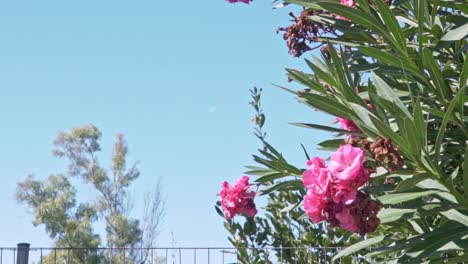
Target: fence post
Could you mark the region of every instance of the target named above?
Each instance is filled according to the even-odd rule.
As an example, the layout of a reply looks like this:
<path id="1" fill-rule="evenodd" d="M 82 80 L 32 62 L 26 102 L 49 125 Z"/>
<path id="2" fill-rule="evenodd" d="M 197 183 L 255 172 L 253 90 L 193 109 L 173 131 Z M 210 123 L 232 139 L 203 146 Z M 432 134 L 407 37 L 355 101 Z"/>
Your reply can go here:
<path id="1" fill-rule="evenodd" d="M 17 244 L 17 264 L 28 264 L 29 258 L 29 252 L 30 244 L 26 243 L 21 243 Z"/>

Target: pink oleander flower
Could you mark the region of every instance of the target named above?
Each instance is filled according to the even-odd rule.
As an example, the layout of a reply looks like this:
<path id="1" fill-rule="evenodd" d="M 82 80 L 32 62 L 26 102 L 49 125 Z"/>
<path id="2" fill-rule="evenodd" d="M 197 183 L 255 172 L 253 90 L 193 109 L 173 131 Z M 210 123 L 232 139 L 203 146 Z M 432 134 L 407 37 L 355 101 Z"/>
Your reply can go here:
<path id="1" fill-rule="evenodd" d="M 248 4 L 253 1 L 251 0 L 225 0 L 228 1 L 230 3 L 242 2 L 243 3 Z"/>
<path id="2" fill-rule="evenodd" d="M 339 2 L 343 5 L 353 8 L 357 8 L 356 4 L 354 0 L 342 0 Z M 347 18 L 343 17 L 339 15 L 336 15 L 336 18 L 339 19 L 346 21 L 351 21 Z"/>
<path id="3" fill-rule="evenodd" d="M 375 111 L 373 106 L 370 102 L 370 101 L 367 100 L 366 102 L 367 102 L 368 109 L 372 112 L 374 112 Z"/>
<path id="4" fill-rule="evenodd" d="M 346 6 L 355 8 L 356 6 L 356 4 L 354 0 L 341 0 L 340 2 L 341 4 Z"/>
<path id="5" fill-rule="evenodd" d="M 340 227 L 346 230 L 364 235 L 375 230 L 381 222 L 377 216 L 378 212 L 381 208 L 381 204 L 371 199 L 370 194 L 359 190 L 359 187 L 367 183 L 369 179 L 369 173 L 365 165 L 366 160 L 364 150 L 358 147 L 354 147 L 350 144 L 344 144 L 335 152 L 331 155 L 328 167 L 323 159 L 316 157 L 307 162 L 307 169 L 303 174 L 303 182 L 309 193 L 303 197 L 304 209 L 313 223 L 318 223 L 322 221 L 327 221 L 331 227 Z"/>
<path id="6" fill-rule="evenodd" d="M 348 208 L 344 207 L 340 212 L 335 213 L 335 217 L 339 220 L 339 225 L 344 229 L 355 233 L 359 231 L 359 230 L 358 224 L 355 217 L 352 213 L 352 211 Z"/>
<path id="7" fill-rule="evenodd" d="M 355 201 L 357 193 L 357 188 L 355 187 L 351 187 L 351 183 L 350 185 L 347 181 L 336 181 L 336 182 L 330 189 L 330 195 L 334 203 L 347 205 L 352 203 Z"/>
<path id="8" fill-rule="evenodd" d="M 361 181 L 360 177 L 362 177 L 364 162 L 365 164 L 366 159 L 364 151 L 360 148 L 354 147 L 349 144 L 344 144 L 335 152 L 331 155 L 330 160 L 329 167 L 328 167 L 331 172 L 337 179 L 349 181 L 356 184 L 356 188 L 358 187 L 357 183 Z"/>
<path id="9" fill-rule="evenodd" d="M 332 176 L 327 168 L 326 168 L 324 160 L 318 157 L 308 160 L 307 166 L 308 164 L 308 168 L 303 174 L 303 180 L 304 186 L 312 192 L 319 195 L 323 195 L 327 193 L 330 181 L 332 180 Z"/>
<path id="10" fill-rule="evenodd" d="M 314 223 L 318 223 L 326 219 L 324 214 L 326 210 L 327 210 L 329 206 L 329 202 L 328 202 L 326 197 L 312 193 L 311 193 L 304 196 L 304 209 L 312 221 Z"/>
<path id="11" fill-rule="evenodd" d="M 354 122 L 354 121 L 347 119 L 339 117 L 337 117 L 336 120 L 340 125 L 341 129 L 346 130 L 352 132 L 360 133 L 361 131 Z"/>
<path id="12" fill-rule="evenodd" d="M 231 185 L 227 182 L 223 182 L 221 192 L 220 190 L 221 201 L 221 205 L 226 219 L 230 220 L 236 215 L 243 214 L 249 217 L 255 216 L 257 212 L 254 201 L 253 200 L 255 196 L 255 192 L 247 190 L 250 185 L 248 176 L 244 176 L 239 178 L 234 185 Z"/>

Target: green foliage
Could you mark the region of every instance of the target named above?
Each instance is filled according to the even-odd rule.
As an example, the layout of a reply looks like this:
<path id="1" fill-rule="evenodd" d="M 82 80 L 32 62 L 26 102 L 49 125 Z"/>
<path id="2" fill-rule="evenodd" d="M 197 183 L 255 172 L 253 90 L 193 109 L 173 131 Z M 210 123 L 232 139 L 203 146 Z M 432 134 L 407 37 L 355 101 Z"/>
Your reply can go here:
<path id="1" fill-rule="evenodd" d="M 335 33 L 322 35 L 317 41 L 327 47 L 320 59 L 306 60 L 309 69 L 305 71 L 287 69 L 289 77 L 304 87 L 298 91 L 286 90 L 295 94 L 302 103 L 331 115 L 353 120 L 363 133 L 353 134 L 372 142 L 379 138 L 390 139 L 397 147 L 405 165 L 396 172 L 383 163 L 368 159 L 378 167 L 366 188 L 385 206 L 380 213 L 381 224 L 377 231 L 362 238 L 353 236 L 346 241 L 352 244 L 334 258 L 356 254 L 371 262 L 419 263 L 426 262 L 458 262 L 467 260 L 468 236 L 468 196 L 465 188 L 468 184 L 468 93 L 467 88 L 468 66 L 468 23 L 466 2 L 461 0 L 444 1 L 432 0 L 419 0 L 393 1 L 390 6 L 381 0 L 356 0 L 356 8 L 345 6 L 335 1 L 290 0 L 289 3 L 298 5 L 309 11 L 316 10 L 309 20 L 334 27 Z M 259 194 L 269 195 L 264 213 L 269 225 L 275 226 L 284 217 L 284 229 L 268 229 L 262 217 L 247 220 L 257 224 L 258 234 L 269 231 L 255 242 L 260 246 L 268 245 L 276 237 L 282 241 L 294 241 L 298 247 L 311 245 L 311 240 L 302 240 L 303 237 L 314 236 L 315 245 L 325 246 L 344 241 L 337 230 L 327 230 L 321 225 L 313 225 L 305 218 L 300 216 L 302 196 L 306 190 L 300 185 L 302 170 L 291 165 L 272 146 L 266 145 L 260 156 L 254 156 L 255 161 L 264 166 L 250 171 L 251 175 L 258 175 Z M 341 135 L 351 133 L 328 125 L 295 123 L 303 127 L 323 130 Z M 232 242 L 237 246 L 250 245 L 238 234 L 247 231 L 233 222 L 227 226 L 232 235 L 242 238 Z M 327 150 L 335 150 L 340 144 L 340 140 L 328 139 L 318 145 Z M 366 105 L 367 99 L 374 106 L 372 111 Z M 336 14 L 350 20 L 338 19 Z M 317 239 L 332 234 L 328 239 Z M 390 184 L 384 184 L 385 177 Z"/>
<path id="2" fill-rule="evenodd" d="M 321 262 L 326 259 L 330 262 L 338 248 L 346 245 L 356 238 L 350 237 L 350 233 L 339 229 L 328 230 L 325 222 L 315 226 L 309 221 L 302 207 L 302 197 L 306 194 L 301 180 L 302 170 L 290 165 L 282 155 L 266 141 L 263 125 L 265 124 L 265 116 L 261 109 L 261 89 L 254 88 L 251 92 L 252 100 L 251 104 L 254 108 L 256 115 L 254 119 L 256 125 L 255 133 L 262 143 L 263 149 L 259 150 L 260 155 L 254 155 L 254 160 L 265 167 L 248 166 L 247 174 L 257 176 L 255 182 L 265 187 L 257 194 L 267 198 L 267 204 L 255 218 L 247 218 L 239 221 L 233 220 L 225 222 L 225 227 L 230 235 L 229 240 L 237 249 L 237 258 L 242 263 L 274 263 L 275 259 L 288 263 L 296 263 Z M 223 217 L 219 201 L 215 208 L 219 215 Z M 352 258 L 345 258 L 346 263 L 350 262 Z M 323 246 L 328 247 L 328 250 L 323 250 Z"/>
<path id="3" fill-rule="evenodd" d="M 18 201 L 25 203 L 32 209 L 35 216 L 34 225 L 44 225 L 46 231 L 57 247 L 68 248 L 85 248 L 89 250 L 74 250 L 70 252 L 53 252 L 46 257 L 45 263 L 54 263 L 55 259 L 69 259 L 73 262 L 80 263 L 99 263 L 111 258 L 116 260 L 120 263 L 143 263 L 148 256 L 144 254 L 139 254 L 135 251 L 126 251 L 118 250 L 111 256 L 103 255 L 95 249 L 103 245 L 100 237 L 93 229 L 93 224 L 100 219 L 104 220 L 106 237 L 105 246 L 109 248 L 131 248 L 136 246 L 145 247 L 151 246 L 155 239 L 159 223 L 164 215 L 164 201 L 159 187 L 147 195 L 145 207 L 146 213 L 141 224 L 139 219 L 130 219 L 128 203 L 128 187 L 139 177 L 139 172 L 135 165 L 127 168 L 127 162 L 128 148 L 123 136 L 119 134 L 114 145 L 112 156 L 112 170 L 107 170 L 99 163 L 97 155 L 101 148 L 99 142 L 101 135 L 100 131 L 93 125 L 74 128 L 69 132 L 60 133 L 54 141 L 55 148 L 53 152 L 56 156 L 65 158 L 69 161 L 68 174 L 52 175 L 43 181 L 35 180 L 31 175 L 24 181 L 18 183 L 16 196 Z M 98 195 L 92 203 L 77 203 L 76 192 L 69 179 L 74 177 L 82 179 L 84 183 L 91 185 Z"/>

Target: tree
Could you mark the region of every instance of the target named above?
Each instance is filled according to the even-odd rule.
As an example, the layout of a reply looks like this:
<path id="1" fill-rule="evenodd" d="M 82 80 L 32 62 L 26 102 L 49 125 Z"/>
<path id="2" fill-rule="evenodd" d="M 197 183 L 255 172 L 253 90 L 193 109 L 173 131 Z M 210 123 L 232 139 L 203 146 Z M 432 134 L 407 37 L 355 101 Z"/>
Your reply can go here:
<path id="1" fill-rule="evenodd" d="M 302 86 L 300 90 L 284 89 L 297 97 L 301 103 L 330 115 L 337 121 L 332 125 L 293 123 L 304 128 L 324 130 L 335 134 L 334 138 L 321 142 L 319 147 L 332 152 L 329 163 L 318 157 L 306 157 L 304 165 L 292 165 L 275 149 L 261 138 L 265 147 L 253 159 L 261 166 L 249 167 L 249 174 L 257 176 L 254 184 L 231 194 L 242 201 L 251 189 L 258 188 L 257 194 L 270 196 L 264 212 L 273 228 L 257 234 L 250 231 L 262 229 L 263 216 L 246 219 L 243 227 L 235 220 L 228 220 L 226 226 L 231 232 L 233 244 L 238 248 L 242 258 L 242 248 L 261 242 L 269 246 L 280 235 L 285 235 L 281 241 L 296 240 L 295 225 L 309 232 L 321 233 L 306 228 L 323 224 L 332 235 L 328 242 L 344 242 L 345 249 L 333 256 L 335 260 L 354 254 L 364 261 L 372 262 L 417 263 L 459 263 L 467 260 L 468 212 L 468 169 L 468 59 L 468 25 L 466 3 L 458 0 L 448 1 L 419 0 L 399 1 L 368 0 L 344 1 L 288 0 L 279 7 L 294 3 L 303 7 L 301 14 L 293 17 L 292 25 L 278 30 L 283 32 L 292 56 L 300 57 L 320 47 L 321 56 L 306 60 L 308 68 L 304 70 L 287 69 L 288 77 Z M 281 218 L 293 225 L 285 230 L 276 227 Z M 231 210 L 222 200 L 232 198 L 222 194 L 221 206 L 223 210 Z M 309 247 L 313 245 L 312 240 L 301 240 L 298 245 Z M 247 263 L 259 256 L 254 252 L 243 263 Z M 274 208 L 282 208 L 277 215 L 269 216 Z M 303 215 L 291 214 L 302 211 Z"/>
<path id="2" fill-rule="evenodd" d="M 99 163 L 97 154 L 101 150 L 99 142 L 102 134 L 93 124 L 81 127 L 73 128 L 70 132 L 60 133 L 54 141 L 54 156 L 65 158 L 69 161 L 67 174 L 51 175 L 44 181 L 34 180 L 31 175 L 23 182 L 18 183 L 16 196 L 18 201 L 25 203 L 32 209 L 35 216 L 34 225 L 44 225 L 48 234 L 57 247 L 86 248 L 90 250 L 73 250 L 73 261 L 84 263 L 91 263 L 100 259 L 112 258 L 121 263 L 144 263 L 148 256 L 147 253 L 132 248 L 153 245 L 157 235 L 159 225 L 164 216 L 165 204 L 160 183 L 152 190 L 146 194 L 145 203 L 145 211 L 142 221 L 131 217 L 127 203 L 129 199 L 128 194 L 128 188 L 140 174 L 135 164 L 127 168 L 128 147 L 122 134 L 117 135 L 112 154 L 111 169 L 107 170 Z M 80 178 L 83 182 L 92 186 L 97 193 L 95 200 L 91 203 L 81 203 L 77 205 L 76 198 L 76 190 L 71 184 L 68 178 Z M 105 222 L 105 247 L 117 249 L 109 254 L 95 250 L 103 244 L 100 237 L 93 229 L 93 223 L 101 219 Z M 48 255 L 49 259 L 56 258 L 54 251 L 54 256 Z M 62 254 L 61 258 L 67 257 Z"/>

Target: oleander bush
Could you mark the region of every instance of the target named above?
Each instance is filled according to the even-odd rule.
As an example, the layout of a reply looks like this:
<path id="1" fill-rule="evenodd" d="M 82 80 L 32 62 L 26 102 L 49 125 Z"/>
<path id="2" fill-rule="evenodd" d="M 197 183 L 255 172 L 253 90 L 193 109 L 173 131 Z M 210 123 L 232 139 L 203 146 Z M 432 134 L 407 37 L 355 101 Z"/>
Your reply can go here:
<path id="1" fill-rule="evenodd" d="M 330 131 L 330 139 L 322 142 L 319 147 L 332 152 L 330 158 L 311 157 L 305 152 L 304 164 L 291 164 L 268 142 L 262 129 L 265 119 L 260 106 L 261 90 L 252 89 L 252 105 L 256 112 L 256 136 L 261 140 L 263 147 L 253 158 L 257 165 L 248 167 L 251 178 L 243 177 L 233 184 L 224 183 L 216 209 L 226 220 L 225 225 L 233 245 L 239 249 L 238 257 L 242 263 L 273 262 L 275 258 L 290 263 L 345 261 L 411 263 L 433 262 L 458 263 L 468 260 L 468 193 L 463 190 L 468 187 L 468 63 L 466 59 L 468 52 L 468 4 L 460 0 L 343 0 L 339 1 L 289 0 L 283 3 L 276 2 L 275 7 L 279 8 L 289 4 L 302 6 L 301 14 L 291 14 L 292 25 L 277 28 L 283 36 L 292 56 L 303 57 L 308 65 L 308 69 L 286 69 L 290 79 L 304 87 L 299 90 L 284 88 L 285 94 L 292 93 L 304 104 L 328 114 L 336 122 L 332 125 L 301 123 L 292 124 L 306 128 Z M 255 208 L 255 196 L 265 196 L 267 201 L 265 208 Z M 344 247 L 340 252 L 315 250 L 315 247 Z M 273 254 L 267 247 L 286 248 Z M 288 249 L 293 247 L 311 249 L 303 251 Z"/>

